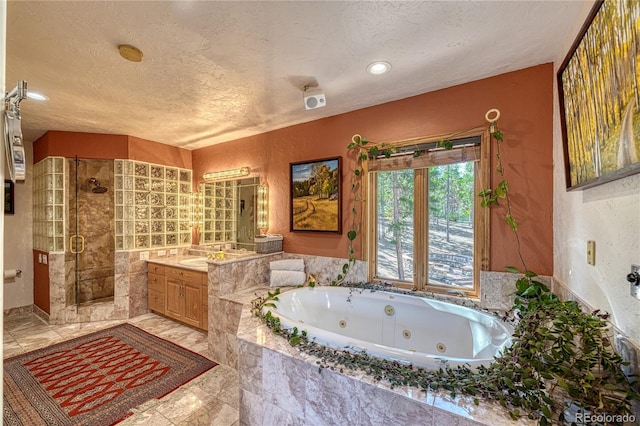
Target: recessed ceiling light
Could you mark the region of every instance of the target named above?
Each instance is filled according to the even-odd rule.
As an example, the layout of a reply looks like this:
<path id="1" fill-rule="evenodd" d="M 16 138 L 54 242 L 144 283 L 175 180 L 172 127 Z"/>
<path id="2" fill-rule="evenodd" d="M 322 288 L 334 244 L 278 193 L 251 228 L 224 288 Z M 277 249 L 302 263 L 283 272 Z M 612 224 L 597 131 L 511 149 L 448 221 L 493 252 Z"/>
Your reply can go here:
<path id="1" fill-rule="evenodd" d="M 34 100 L 41 101 L 45 101 L 50 99 L 46 96 L 40 93 L 27 90 L 27 97 Z"/>
<path id="2" fill-rule="evenodd" d="M 387 72 L 391 69 L 391 65 L 389 62 L 383 61 L 377 61 L 370 63 L 367 67 L 367 71 L 371 74 L 378 75 L 383 74 Z"/>
<path id="3" fill-rule="evenodd" d="M 139 49 L 134 46 L 126 44 L 118 45 L 119 52 L 122 57 L 127 60 L 133 62 L 141 62 L 143 56 L 143 52 Z"/>

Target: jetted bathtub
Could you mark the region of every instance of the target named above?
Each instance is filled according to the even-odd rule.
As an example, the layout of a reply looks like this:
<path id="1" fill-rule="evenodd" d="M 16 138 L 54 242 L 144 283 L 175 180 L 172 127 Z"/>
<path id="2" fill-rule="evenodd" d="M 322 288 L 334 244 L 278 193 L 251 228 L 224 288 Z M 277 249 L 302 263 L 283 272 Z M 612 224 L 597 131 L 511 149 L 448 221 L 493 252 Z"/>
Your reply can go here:
<path id="1" fill-rule="evenodd" d="M 490 363 L 502 350 L 510 345 L 513 328 L 494 315 L 454 304 L 431 299 L 389 292 L 321 286 L 313 288 L 301 288 L 285 292 L 280 295 L 275 309 L 271 308 L 272 314 L 280 318 L 282 326 L 290 329 L 294 327 L 307 332 L 310 339 L 314 339 L 317 343 L 339 349 L 358 351 L 365 350 L 370 355 L 430 369 L 442 367 L 445 362 L 451 367 L 466 364 L 472 368 Z"/>

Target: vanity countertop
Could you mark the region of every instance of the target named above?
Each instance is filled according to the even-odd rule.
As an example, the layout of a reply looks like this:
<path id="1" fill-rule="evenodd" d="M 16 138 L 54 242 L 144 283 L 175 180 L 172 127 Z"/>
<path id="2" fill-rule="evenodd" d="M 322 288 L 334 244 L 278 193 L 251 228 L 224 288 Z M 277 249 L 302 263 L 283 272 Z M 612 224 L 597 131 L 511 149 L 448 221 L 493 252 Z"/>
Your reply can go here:
<path id="1" fill-rule="evenodd" d="M 226 258 L 207 259 L 206 257 L 202 256 L 187 255 L 173 256 L 149 259 L 147 262 L 193 270 L 207 273 L 209 264 L 218 265 L 222 265 L 251 260 L 259 258 L 272 256 L 280 253 L 270 253 L 266 254 L 252 253 L 254 254 L 245 255 L 241 257 L 231 256 L 228 253 Z"/>
<path id="2" fill-rule="evenodd" d="M 197 271 L 202 272 L 208 272 L 208 266 L 206 263 L 206 258 L 204 258 L 204 265 L 200 266 L 195 266 L 200 264 L 198 263 L 193 264 L 183 263 L 179 262 L 194 260 L 203 258 L 198 256 L 183 255 L 179 256 L 171 256 L 158 258 L 148 259 L 147 262 L 152 263 L 168 266 L 175 267 Z"/>

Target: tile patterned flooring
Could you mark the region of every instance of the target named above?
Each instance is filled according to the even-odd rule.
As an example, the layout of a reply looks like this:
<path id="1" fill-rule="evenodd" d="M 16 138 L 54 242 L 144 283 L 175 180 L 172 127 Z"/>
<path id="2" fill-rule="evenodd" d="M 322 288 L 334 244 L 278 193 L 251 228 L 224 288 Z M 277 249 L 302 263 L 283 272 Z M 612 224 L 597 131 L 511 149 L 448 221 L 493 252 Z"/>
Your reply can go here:
<path id="1" fill-rule="evenodd" d="M 223 365 L 219 365 L 160 399 L 153 399 L 134 409 L 134 414 L 118 424 L 118 426 L 143 425 L 163 426 L 184 425 L 239 426 L 238 406 L 239 400 L 238 375 L 236 369 Z M 118 324 L 125 321 L 105 321 L 77 324 L 51 325 L 34 314 L 23 314 L 5 318 L 3 350 L 5 358 L 60 342 Z M 157 336 L 166 339 L 211 359 L 208 349 L 207 334 L 180 324 L 163 317 L 151 313 L 132 318 L 126 321 Z"/>

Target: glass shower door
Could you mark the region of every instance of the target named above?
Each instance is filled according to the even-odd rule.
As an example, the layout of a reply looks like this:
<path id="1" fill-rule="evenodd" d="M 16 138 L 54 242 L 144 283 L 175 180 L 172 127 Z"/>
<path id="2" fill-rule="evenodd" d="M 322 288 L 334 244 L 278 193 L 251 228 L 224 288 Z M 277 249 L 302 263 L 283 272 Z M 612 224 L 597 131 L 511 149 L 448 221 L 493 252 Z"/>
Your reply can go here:
<path id="1" fill-rule="evenodd" d="M 77 158 L 69 161 L 69 220 L 69 247 L 66 258 L 67 278 L 67 305 L 80 305 L 95 302 L 113 302 L 115 286 L 114 266 L 115 262 L 114 219 L 113 160 L 86 160 Z"/>

